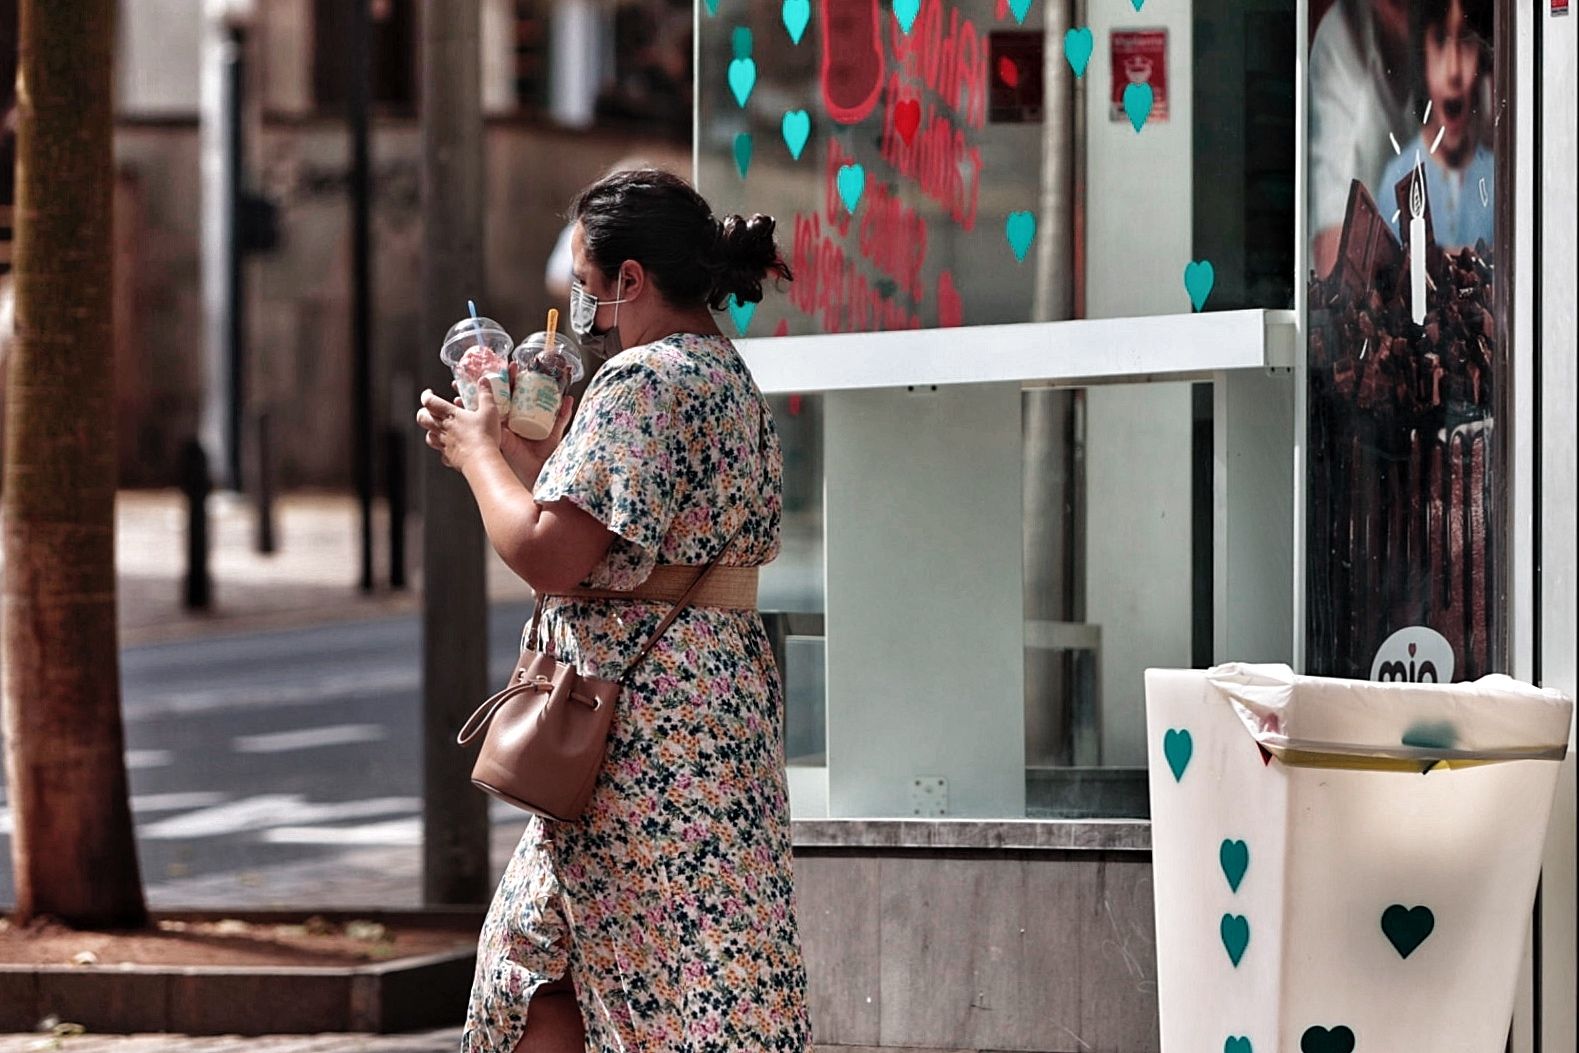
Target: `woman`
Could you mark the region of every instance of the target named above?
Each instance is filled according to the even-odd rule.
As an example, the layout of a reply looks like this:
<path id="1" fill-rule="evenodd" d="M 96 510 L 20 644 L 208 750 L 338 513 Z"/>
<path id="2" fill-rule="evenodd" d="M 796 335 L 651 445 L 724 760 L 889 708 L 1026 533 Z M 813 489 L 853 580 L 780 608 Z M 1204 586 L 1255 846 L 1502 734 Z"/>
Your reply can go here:
<path id="1" fill-rule="evenodd" d="M 754 610 L 693 606 L 680 617 L 629 680 L 616 706 L 604 767 L 585 815 L 571 823 L 530 820 L 485 921 L 463 1048 L 470 1051 L 806 1051 L 810 1041 L 792 883 L 787 794 L 781 735 L 782 688 L 759 617 Z M 571 327 L 589 341 L 616 332 L 625 348 L 597 374 L 568 433 L 569 399 L 550 438 L 531 444 L 502 429 L 489 399 L 474 413 L 425 391 L 418 417 L 430 445 L 467 478 L 496 552 L 543 597 L 543 639 L 584 675 L 615 678 L 669 609 L 665 602 L 554 597 L 575 586 L 633 590 L 660 564 L 704 565 L 726 548 L 719 566 L 754 567 L 778 552 L 782 477 L 779 445 L 765 399 L 712 315 L 731 296 L 757 303 L 768 275 L 789 278 L 767 216 L 717 222 L 703 199 L 679 177 L 647 169 L 614 173 L 585 190 L 573 205 Z"/>

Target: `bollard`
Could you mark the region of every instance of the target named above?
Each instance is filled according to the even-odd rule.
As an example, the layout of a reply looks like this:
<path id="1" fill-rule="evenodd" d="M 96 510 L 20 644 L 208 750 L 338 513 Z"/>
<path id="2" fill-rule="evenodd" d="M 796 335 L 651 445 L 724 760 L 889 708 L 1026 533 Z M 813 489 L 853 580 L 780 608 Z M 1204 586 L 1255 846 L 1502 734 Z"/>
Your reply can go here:
<path id="1" fill-rule="evenodd" d="M 400 429 L 390 428 L 385 431 L 386 492 L 389 518 L 389 582 L 392 589 L 401 590 L 406 588 L 405 553 L 406 542 L 407 492 L 406 436 Z"/>
<path id="2" fill-rule="evenodd" d="M 255 451 L 256 497 L 255 550 L 261 554 L 273 554 L 277 551 L 273 504 L 272 451 L 270 439 L 270 414 L 266 409 L 257 414 L 255 424 L 256 447 Z"/>
<path id="3" fill-rule="evenodd" d="M 181 462 L 181 488 L 187 500 L 188 514 L 187 541 L 187 560 L 184 603 L 187 609 L 207 610 L 211 603 L 211 583 L 208 564 L 208 539 L 206 501 L 211 489 L 211 483 L 206 453 L 198 439 L 188 439 L 183 447 Z"/>

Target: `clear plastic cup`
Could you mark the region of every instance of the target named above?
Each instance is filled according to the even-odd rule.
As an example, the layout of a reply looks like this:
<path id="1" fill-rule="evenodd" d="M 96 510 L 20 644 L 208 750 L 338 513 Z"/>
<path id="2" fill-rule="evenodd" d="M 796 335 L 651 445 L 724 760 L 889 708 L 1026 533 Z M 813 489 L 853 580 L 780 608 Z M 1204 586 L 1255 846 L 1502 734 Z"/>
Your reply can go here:
<path id="1" fill-rule="evenodd" d="M 516 434 L 528 440 L 541 440 L 551 433 L 565 392 L 584 375 L 584 367 L 576 344 L 566 333 L 556 332 L 552 346 L 545 350 L 546 332 L 536 332 L 515 347 L 512 358 L 516 368 L 508 426 Z"/>
<path id="2" fill-rule="evenodd" d="M 439 354 L 442 361 L 451 369 L 464 405 L 469 410 L 477 410 L 479 391 L 486 387 L 494 399 L 502 420 L 507 419 L 511 409 L 511 388 L 508 368 L 513 340 L 499 323 L 486 317 L 464 319 L 449 328 Z"/>

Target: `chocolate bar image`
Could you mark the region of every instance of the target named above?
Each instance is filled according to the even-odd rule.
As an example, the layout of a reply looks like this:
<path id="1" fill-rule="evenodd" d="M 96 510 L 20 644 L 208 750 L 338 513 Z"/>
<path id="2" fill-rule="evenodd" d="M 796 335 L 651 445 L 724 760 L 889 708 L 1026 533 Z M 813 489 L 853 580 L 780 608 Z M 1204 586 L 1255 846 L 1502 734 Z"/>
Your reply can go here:
<path id="1" fill-rule="evenodd" d="M 1397 271 L 1403 261 L 1403 248 L 1363 183 L 1356 178 L 1351 183 L 1338 257 L 1328 281 L 1330 288 L 1357 298 L 1362 298 L 1375 288 L 1377 275 L 1388 268 Z"/>

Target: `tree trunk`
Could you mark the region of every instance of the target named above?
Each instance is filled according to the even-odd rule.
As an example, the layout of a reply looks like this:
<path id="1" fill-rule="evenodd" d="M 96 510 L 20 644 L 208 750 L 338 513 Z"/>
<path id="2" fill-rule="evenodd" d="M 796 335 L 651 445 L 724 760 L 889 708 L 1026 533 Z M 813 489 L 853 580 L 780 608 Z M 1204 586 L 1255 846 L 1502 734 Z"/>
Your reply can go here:
<path id="1" fill-rule="evenodd" d="M 3 494 L 5 562 L 3 622 L 0 637 L 9 796 L 15 820 L 12 847 L 18 919 L 48 914 L 75 926 L 141 925 L 147 918 L 133 836 L 120 714 L 114 555 L 115 472 L 112 375 L 112 116 L 113 0 L 21 0 L 16 250 L 16 340 L 9 357 Z"/>

